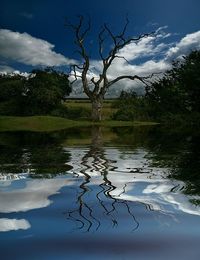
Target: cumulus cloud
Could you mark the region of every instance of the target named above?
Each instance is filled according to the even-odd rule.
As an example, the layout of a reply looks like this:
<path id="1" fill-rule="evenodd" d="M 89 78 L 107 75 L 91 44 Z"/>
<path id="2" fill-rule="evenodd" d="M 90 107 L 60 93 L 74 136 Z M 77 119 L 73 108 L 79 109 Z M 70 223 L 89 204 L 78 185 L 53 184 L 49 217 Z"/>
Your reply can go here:
<path id="1" fill-rule="evenodd" d="M 23 64 L 35 66 L 39 65 L 48 66 L 55 66 L 68 65 L 73 61 L 54 51 L 54 45 L 44 40 L 37 38 L 33 37 L 26 33 L 13 32 L 13 31 L 5 29 L 0 29 L 0 57 L 17 62 L 23 63 Z"/>
<path id="2" fill-rule="evenodd" d="M 125 46 L 117 55 L 122 58 L 116 58 L 113 62 L 111 66 L 108 71 L 108 78 L 113 79 L 121 75 L 133 75 L 146 76 L 156 72 L 156 73 L 165 71 L 170 68 L 170 63 L 164 60 L 165 55 L 171 45 L 165 43 L 161 41 L 168 38 L 171 34 L 165 32 L 167 27 L 165 26 L 157 29 L 156 32 L 156 36 L 151 36 L 143 38 L 137 42 L 133 42 Z M 129 90 L 127 89 L 134 88 L 138 93 L 142 94 L 144 90 L 144 85 L 142 89 L 141 82 L 128 80 L 125 80 L 118 82 L 109 89 L 108 94 L 110 96 L 118 96 L 122 89 Z M 98 78 L 98 77 L 102 70 L 103 65 L 101 60 L 92 60 L 90 70 L 88 74 L 88 78 Z M 77 82 L 72 95 L 76 96 L 77 94 L 81 93 L 81 81 Z M 154 60 L 155 56 L 160 58 L 158 60 Z M 142 63 L 141 58 L 143 61 Z"/>
<path id="3" fill-rule="evenodd" d="M 187 55 L 189 53 L 193 50 L 200 49 L 200 31 L 195 32 L 190 34 L 188 34 L 178 42 L 175 46 L 170 48 L 167 52 L 166 57 L 168 59 L 174 59 L 179 57 L 183 55 Z"/>
<path id="4" fill-rule="evenodd" d="M 168 48 L 169 48 L 169 44 L 166 44 L 162 42 L 161 41 L 166 38 L 172 35 L 164 31 L 167 27 L 165 26 L 161 27 L 156 30 L 155 36 L 151 36 L 142 38 L 141 40 L 137 42 L 133 42 L 127 45 L 122 49 L 120 50 L 119 54 L 127 59 L 132 61 L 138 58 L 148 57 L 152 57 L 158 54 L 160 54 Z"/>
<path id="5" fill-rule="evenodd" d="M 118 55 L 122 56 L 130 62 L 123 59 L 116 59 L 113 63 L 108 72 L 108 77 L 112 79 L 121 75 L 133 75 L 146 76 L 155 73 L 165 72 L 171 68 L 171 61 L 181 56 L 186 55 L 193 50 L 200 49 L 200 31 L 193 33 L 187 35 L 178 42 L 176 43 L 165 43 L 164 40 L 172 35 L 163 31 L 168 28 L 166 26 L 156 29 L 157 37 L 150 37 L 141 39 L 138 43 L 131 43 L 123 48 Z M 141 84 L 141 82 L 127 80 L 123 80 L 123 81 L 116 83 L 116 85 L 110 88 L 110 95 L 119 95 L 122 89 L 128 89 L 132 88 L 141 93 L 144 89 Z M 137 60 L 143 59 L 143 62 L 137 62 Z M 94 64 L 98 64 L 97 60 Z"/>
<path id="6" fill-rule="evenodd" d="M 125 61 L 121 60 L 119 61 L 114 62 L 112 67 L 110 67 L 109 72 L 109 77 L 112 79 L 119 76 L 120 75 L 132 75 L 145 76 L 149 75 L 153 73 L 162 72 L 168 69 L 169 68 L 169 64 L 162 60 L 157 61 L 151 60 L 145 62 L 139 65 L 135 65 L 127 64 Z"/>
<path id="7" fill-rule="evenodd" d="M 196 49 L 200 49 L 200 31 L 188 34 L 177 42 L 164 41 L 172 35 L 166 32 L 168 26 L 164 26 L 156 29 L 156 37 L 151 36 L 142 39 L 136 43 L 131 43 L 127 45 L 122 49 L 120 51 L 118 55 L 123 57 L 126 59 L 119 58 L 115 59 L 112 65 L 108 71 L 108 78 L 112 79 L 121 75 L 135 75 L 144 76 L 159 72 L 163 72 L 171 68 L 171 61 L 181 56 L 186 55 L 191 51 Z M 0 32 L 0 57 L 9 60 L 20 62 L 24 64 L 35 66 L 39 65 L 50 66 L 68 65 L 76 62 L 54 51 L 54 45 L 44 40 L 33 37 L 26 33 L 13 32 L 13 31 L 2 29 Z M 122 88 L 125 89 L 133 88 L 141 93 L 142 87 L 141 82 L 126 80 L 117 83 L 110 88 L 109 93 L 110 96 L 117 95 L 121 92 Z M 90 60 L 90 70 L 88 73 L 88 78 L 98 77 L 102 70 L 102 60 Z M 74 86 L 72 96 L 76 96 L 82 94 L 81 83 L 79 79 Z M 14 70 L 9 66 L 5 64 L 0 65 L 0 71 L 14 72 Z"/>

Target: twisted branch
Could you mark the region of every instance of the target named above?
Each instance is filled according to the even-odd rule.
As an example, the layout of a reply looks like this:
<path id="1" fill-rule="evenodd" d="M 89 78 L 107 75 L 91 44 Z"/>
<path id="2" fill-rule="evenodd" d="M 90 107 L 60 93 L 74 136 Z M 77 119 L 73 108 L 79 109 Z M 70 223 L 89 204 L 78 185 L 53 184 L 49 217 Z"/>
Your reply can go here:
<path id="1" fill-rule="evenodd" d="M 101 72 L 96 80 L 94 76 L 89 80 L 87 78 L 90 66 L 90 60 L 89 56 L 86 51 L 85 43 L 84 41 L 90 31 L 91 27 L 91 22 L 89 17 L 86 23 L 85 18 L 79 14 L 77 26 L 67 21 L 66 25 L 74 31 L 75 35 L 75 43 L 78 47 L 78 51 L 77 51 L 82 58 L 83 62 L 82 66 L 76 65 L 77 64 L 72 65 L 72 69 L 74 74 L 75 80 L 71 83 L 73 84 L 79 76 L 82 80 L 83 89 L 86 94 L 90 99 L 91 101 L 97 98 L 102 100 L 104 96 L 109 87 L 121 80 L 125 79 L 134 80 L 138 80 L 147 86 L 154 75 L 154 74 L 146 77 L 142 77 L 137 75 L 121 75 L 115 79 L 109 80 L 107 74 L 108 70 L 116 58 L 124 59 L 128 63 L 130 62 L 123 56 L 119 55 L 119 51 L 129 44 L 133 42 L 137 43 L 137 42 L 146 37 L 155 36 L 154 32 L 142 34 L 136 37 L 126 38 L 126 33 L 129 22 L 128 16 L 126 20 L 124 27 L 120 33 L 115 35 L 106 23 L 102 27 L 98 35 L 98 52 L 103 64 L 102 72 Z M 111 39 L 113 45 L 111 49 L 107 55 L 104 54 L 104 47 L 107 36 Z M 76 68 L 81 72 L 81 76 L 77 75 Z M 94 86 L 92 91 L 89 85 L 91 84 Z"/>

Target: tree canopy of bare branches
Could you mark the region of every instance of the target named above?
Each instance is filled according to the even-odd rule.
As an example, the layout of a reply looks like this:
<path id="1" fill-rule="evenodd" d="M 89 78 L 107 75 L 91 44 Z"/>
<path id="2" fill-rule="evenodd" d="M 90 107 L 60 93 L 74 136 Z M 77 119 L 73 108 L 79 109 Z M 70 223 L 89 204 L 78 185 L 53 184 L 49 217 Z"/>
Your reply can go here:
<path id="1" fill-rule="evenodd" d="M 83 90 L 90 100 L 92 104 L 92 120 L 97 121 L 101 121 L 101 111 L 104 97 L 108 89 L 114 84 L 124 79 L 134 80 L 138 80 L 143 83 L 147 84 L 152 75 L 143 77 L 136 75 L 120 75 L 113 79 L 108 79 L 108 70 L 112 65 L 114 60 L 120 58 L 126 60 L 125 57 L 119 55 L 120 50 L 129 44 L 133 42 L 137 43 L 137 42 L 146 37 L 152 36 L 155 33 L 148 33 L 142 34 L 136 37 L 128 38 L 125 36 L 126 32 L 129 22 L 128 17 L 122 30 L 119 34 L 114 34 L 107 24 L 105 23 L 98 34 L 98 52 L 100 57 L 102 61 L 102 70 L 98 77 L 99 78 L 93 77 L 89 79 L 88 75 L 90 68 L 90 57 L 88 53 L 87 53 L 85 40 L 89 33 L 91 29 L 91 23 L 90 18 L 87 19 L 83 16 L 78 16 L 78 24 L 73 24 L 68 21 L 67 20 L 66 24 L 74 33 L 77 51 L 80 56 L 82 60 L 82 64 L 73 64 L 71 67 L 72 74 L 74 78 L 73 84 L 79 77 L 81 79 L 82 83 Z M 112 44 L 108 52 L 105 51 L 105 43 L 108 36 Z M 91 85 L 93 86 L 91 89 Z"/>

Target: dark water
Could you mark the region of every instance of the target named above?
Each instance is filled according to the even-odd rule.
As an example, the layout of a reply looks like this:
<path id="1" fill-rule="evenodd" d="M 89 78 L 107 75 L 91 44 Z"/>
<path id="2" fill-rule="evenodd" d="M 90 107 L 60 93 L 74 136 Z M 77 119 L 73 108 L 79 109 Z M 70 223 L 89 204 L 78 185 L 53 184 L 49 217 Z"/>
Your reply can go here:
<path id="1" fill-rule="evenodd" d="M 161 129 L 160 127 L 124 128 L 102 129 L 97 127 L 92 129 L 73 129 L 66 131 L 50 133 L 35 133 L 21 132 L 0 134 L 0 259 L 120 259 L 196 259 L 200 259 L 200 133 L 182 132 L 175 129 Z"/>

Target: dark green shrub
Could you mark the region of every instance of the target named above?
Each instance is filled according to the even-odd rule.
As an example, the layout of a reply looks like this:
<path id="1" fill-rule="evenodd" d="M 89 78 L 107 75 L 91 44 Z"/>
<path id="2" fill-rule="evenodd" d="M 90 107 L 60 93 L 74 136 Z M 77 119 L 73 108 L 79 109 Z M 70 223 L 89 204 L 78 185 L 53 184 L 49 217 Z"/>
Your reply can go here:
<path id="1" fill-rule="evenodd" d="M 91 113 L 90 109 L 77 107 L 78 108 L 73 108 L 67 107 L 63 105 L 60 105 L 58 108 L 54 109 L 51 113 L 51 115 L 56 116 L 62 117 L 70 119 L 74 119 L 74 120 L 78 119 L 82 119 L 89 118 L 91 114 Z"/>

